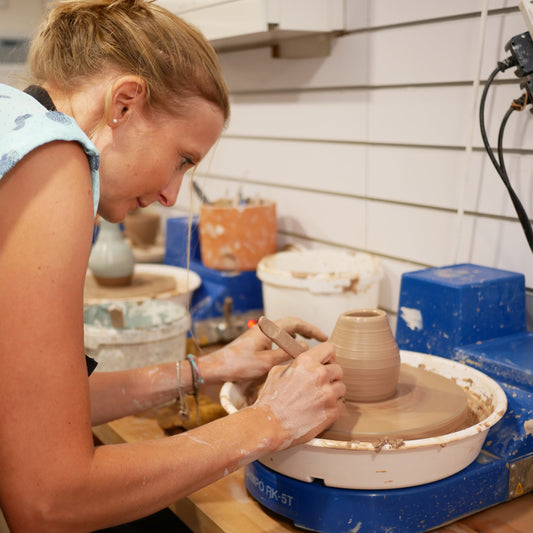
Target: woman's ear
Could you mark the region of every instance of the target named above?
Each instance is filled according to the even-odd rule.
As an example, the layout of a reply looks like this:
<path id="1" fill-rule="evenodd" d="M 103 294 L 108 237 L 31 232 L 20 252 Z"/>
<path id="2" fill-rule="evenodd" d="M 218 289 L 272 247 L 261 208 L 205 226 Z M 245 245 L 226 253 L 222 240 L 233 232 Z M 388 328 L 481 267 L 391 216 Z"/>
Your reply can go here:
<path id="1" fill-rule="evenodd" d="M 111 98 L 106 122 L 111 126 L 116 126 L 128 119 L 134 113 L 141 113 L 145 105 L 147 93 L 145 81 L 137 76 L 131 75 L 127 75 L 119 78 L 114 81 L 111 89 Z"/>

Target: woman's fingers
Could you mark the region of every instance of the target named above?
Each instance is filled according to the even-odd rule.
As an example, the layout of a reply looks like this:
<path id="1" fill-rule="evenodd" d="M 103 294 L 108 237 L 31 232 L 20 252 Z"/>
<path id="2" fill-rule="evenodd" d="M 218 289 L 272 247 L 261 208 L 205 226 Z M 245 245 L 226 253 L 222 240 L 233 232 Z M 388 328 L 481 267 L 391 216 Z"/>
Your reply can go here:
<path id="1" fill-rule="evenodd" d="M 310 323 L 295 317 L 291 317 L 289 316 L 276 321 L 275 323 L 292 335 L 298 334 L 305 338 L 311 339 L 312 338 L 322 342 L 326 341 L 328 337 L 320 328 Z"/>
<path id="2" fill-rule="evenodd" d="M 283 447 L 285 447 L 308 440 L 330 425 L 338 418 L 345 390 L 345 386 L 342 380 L 342 369 L 335 361 L 335 349 L 332 343 L 327 342 L 316 346 L 301 354 L 288 365 L 274 367 L 270 372 L 256 404 L 267 405 L 278 421 L 282 431 L 288 436 Z"/>

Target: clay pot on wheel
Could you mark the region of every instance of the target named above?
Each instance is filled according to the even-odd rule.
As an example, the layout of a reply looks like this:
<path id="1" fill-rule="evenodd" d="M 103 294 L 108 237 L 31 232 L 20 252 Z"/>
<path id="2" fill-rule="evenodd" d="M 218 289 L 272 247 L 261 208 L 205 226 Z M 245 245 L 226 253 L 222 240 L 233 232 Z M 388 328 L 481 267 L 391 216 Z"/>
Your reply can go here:
<path id="1" fill-rule="evenodd" d="M 354 402 L 378 402 L 392 397 L 396 392 L 401 365 L 399 350 L 391 330 L 386 313 L 378 309 L 355 309 L 341 314 L 338 318 L 330 340 L 335 345 L 337 360 L 344 372 L 344 381 L 347 387 L 346 400 Z"/>

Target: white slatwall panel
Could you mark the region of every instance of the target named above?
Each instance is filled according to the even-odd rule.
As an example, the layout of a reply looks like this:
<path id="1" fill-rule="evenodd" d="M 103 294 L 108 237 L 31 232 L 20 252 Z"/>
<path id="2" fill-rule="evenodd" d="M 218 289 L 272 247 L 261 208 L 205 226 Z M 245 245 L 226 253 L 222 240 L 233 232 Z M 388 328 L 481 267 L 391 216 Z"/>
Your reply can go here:
<path id="1" fill-rule="evenodd" d="M 381 256 L 386 274 L 381 286 L 380 306 L 394 313 L 397 308 L 401 274 L 406 271 L 456 262 L 473 262 L 525 273 L 528 286 L 533 288 L 533 259 L 508 196 L 482 147 L 476 111 L 481 90 L 474 94 L 472 82 L 477 71 L 481 2 L 461 0 L 442 2 L 422 0 L 347 0 L 351 32 L 335 41 L 330 57 L 300 60 L 273 59 L 267 48 L 221 54 L 221 61 L 230 88 L 233 108 L 230 126 L 211 156 L 198 170 L 197 179 L 211 198 L 243 192 L 247 196 L 259 194 L 277 201 L 281 244 L 294 243 L 309 247 L 341 247 L 368 251 Z M 506 163 L 511 179 L 525 207 L 533 219 L 533 119 L 529 111 L 512 114 L 505 135 Z M 506 55 L 504 47 L 510 38 L 526 30 L 514 1 L 490 0 L 481 70 L 483 80 Z M 495 143 L 500 121 L 513 99 L 521 95 L 518 81 L 511 70 L 499 75 L 488 96 L 487 119 L 489 138 Z M 472 119 L 474 123 L 472 138 L 474 149 L 470 155 L 465 151 Z M 178 203 L 184 209 L 190 197 L 185 190 Z"/>
<path id="2" fill-rule="evenodd" d="M 481 4 L 480 0 L 447 0 L 443 1 L 435 0 L 347 0 L 346 4 L 347 8 L 350 29 L 365 28 L 370 28 L 387 25 L 406 23 L 467 14 L 479 12 Z M 488 9 L 516 7 L 516 0 L 488 0 Z"/>
<path id="3" fill-rule="evenodd" d="M 463 185 L 467 160 L 465 150 L 349 143 L 292 141 L 276 139 L 258 139 L 225 137 L 220 143 L 210 158 L 201 164 L 199 176 L 215 168 L 217 180 L 235 180 L 235 186 L 259 182 L 287 188 L 304 189 L 412 204 L 455 210 L 460 205 L 464 187 L 464 209 L 486 214 L 514 217 L 515 212 L 499 178 L 484 151 L 478 150 L 472 153 L 469 164 L 469 180 Z M 515 189 L 527 210 L 533 209 L 533 155 L 507 154 L 506 165 Z M 207 195 L 213 197 L 209 188 L 215 180 L 203 180 Z"/>
<path id="4" fill-rule="evenodd" d="M 377 29 L 372 31 L 353 33 L 336 39 L 330 56 L 326 58 L 316 58 L 299 60 L 272 58 L 268 48 L 222 54 L 221 59 L 225 75 L 233 91 L 256 91 L 263 92 L 275 89 L 304 89 L 326 87 L 357 87 L 408 84 L 429 84 L 471 81 L 477 70 L 478 38 L 480 27 L 479 17 L 438 21 L 426 21 L 419 24 Z M 502 15 L 489 15 L 487 22 L 482 71 L 486 77 L 496 65 L 496 61 L 507 56 L 504 47 L 511 37 L 526 30 L 521 14 L 517 11 Z M 438 1 L 430 0 L 423 3 L 434 6 Z"/>
<path id="5" fill-rule="evenodd" d="M 265 137 L 318 140 L 403 144 L 413 144 L 423 146 L 464 146 L 467 140 L 468 129 L 467 124 L 472 115 L 472 88 L 466 85 L 436 86 L 388 87 L 376 89 L 365 89 L 319 90 L 307 92 L 274 93 L 237 95 L 232 100 L 232 118 L 226 134 L 230 136 Z M 494 84 L 489 93 L 487 112 L 487 126 L 489 138 L 495 143 L 500 121 L 514 99 L 520 96 L 522 92 L 518 83 Z M 533 121 L 523 119 L 517 111 L 517 118 L 510 119 L 505 136 L 507 147 L 533 150 Z M 476 116 L 474 146 L 482 147 L 482 143 Z M 530 118 L 527 112 L 522 116 Z"/>
<path id="6" fill-rule="evenodd" d="M 533 289 L 533 260 L 507 194 L 482 147 L 477 117 L 480 90 L 474 95 L 472 82 L 478 72 L 481 0 L 346 0 L 347 34 L 334 40 L 331 55 L 300 60 L 272 58 L 268 47 L 221 54 L 221 62 L 231 92 L 232 120 L 219 144 L 197 170 L 196 178 L 210 199 L 242 193 L 246 196 L 259 195 L 276 200 L 280 229 L 279 246 L 290 243 L 308 247 L 340 247 L 369 251 L 382 257 L 385 275 L 381 285 L 380 306 L 395 313 L 402 272 L 464 260 L 525 273 L 527 285 Z M 506 164 L 514 186 L 528 212 L 533 219 L 533 118 L 528 111 L 513 114 L 505 135 Z M 480 69 L 483 80 L 507 54 L 503 48 L 510 38 L 526 29 L 515 0 L 490 0 Z M 511 70 L 499 75 L 487 102 L 488 137 L 495 143 L 500 122 L 511 101 L 521 94 L 518 82 Z M 174 209 L 164 210 L 167 217 L 198 209 L 198 201 L 186 181 Z M 20 73 L 20 66 L 6 65 L 0 71 L 0 79 L 13 84 L 13 72 Z M 472 140 L 474 148 L 470 155 L 465 149 L 471 127 L 470 120 L 474 120 Z"/>
<path id="7" fill-rule="evenodd" d="M 365 145 L 349 143 L 336 143 L 291 141 L 276 139 L 254 139 L 225 137 L 214 151 L 213 160 L 202 163 L 200 169 L 205 170 L 209 164 L 216 171 L 217 175 L 228 178 L 236 178 L 245 182 L 252 181 L 259 181 L 275 185 L 354 195 L 366 195 L 365 174 L 366 156 L 368 149 Z"/>

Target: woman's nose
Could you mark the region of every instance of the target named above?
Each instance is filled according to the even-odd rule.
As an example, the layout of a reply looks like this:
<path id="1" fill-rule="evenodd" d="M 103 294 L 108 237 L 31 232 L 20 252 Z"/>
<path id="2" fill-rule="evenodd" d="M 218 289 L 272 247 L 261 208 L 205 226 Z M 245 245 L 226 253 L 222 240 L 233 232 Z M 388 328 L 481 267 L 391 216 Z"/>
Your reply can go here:
<path id="1" fill-rule="evenodd" d="M 177 198 L 177 194 L 173 195 L 172 196 L 165 192 L 160 192 L 159 197 L 159 203 L 165 207 L 172 207 L 175 203 Z"/>
<path id="2" fill-rule="evenodd" d="M 164 188 L 159 191 L 159 201 L 162 205 L 166 207 L 170 207 L 175 204 L 182 184 L 183 177 L 182 175 L 177 179 L 171 179 L 168 184 Z"/>

